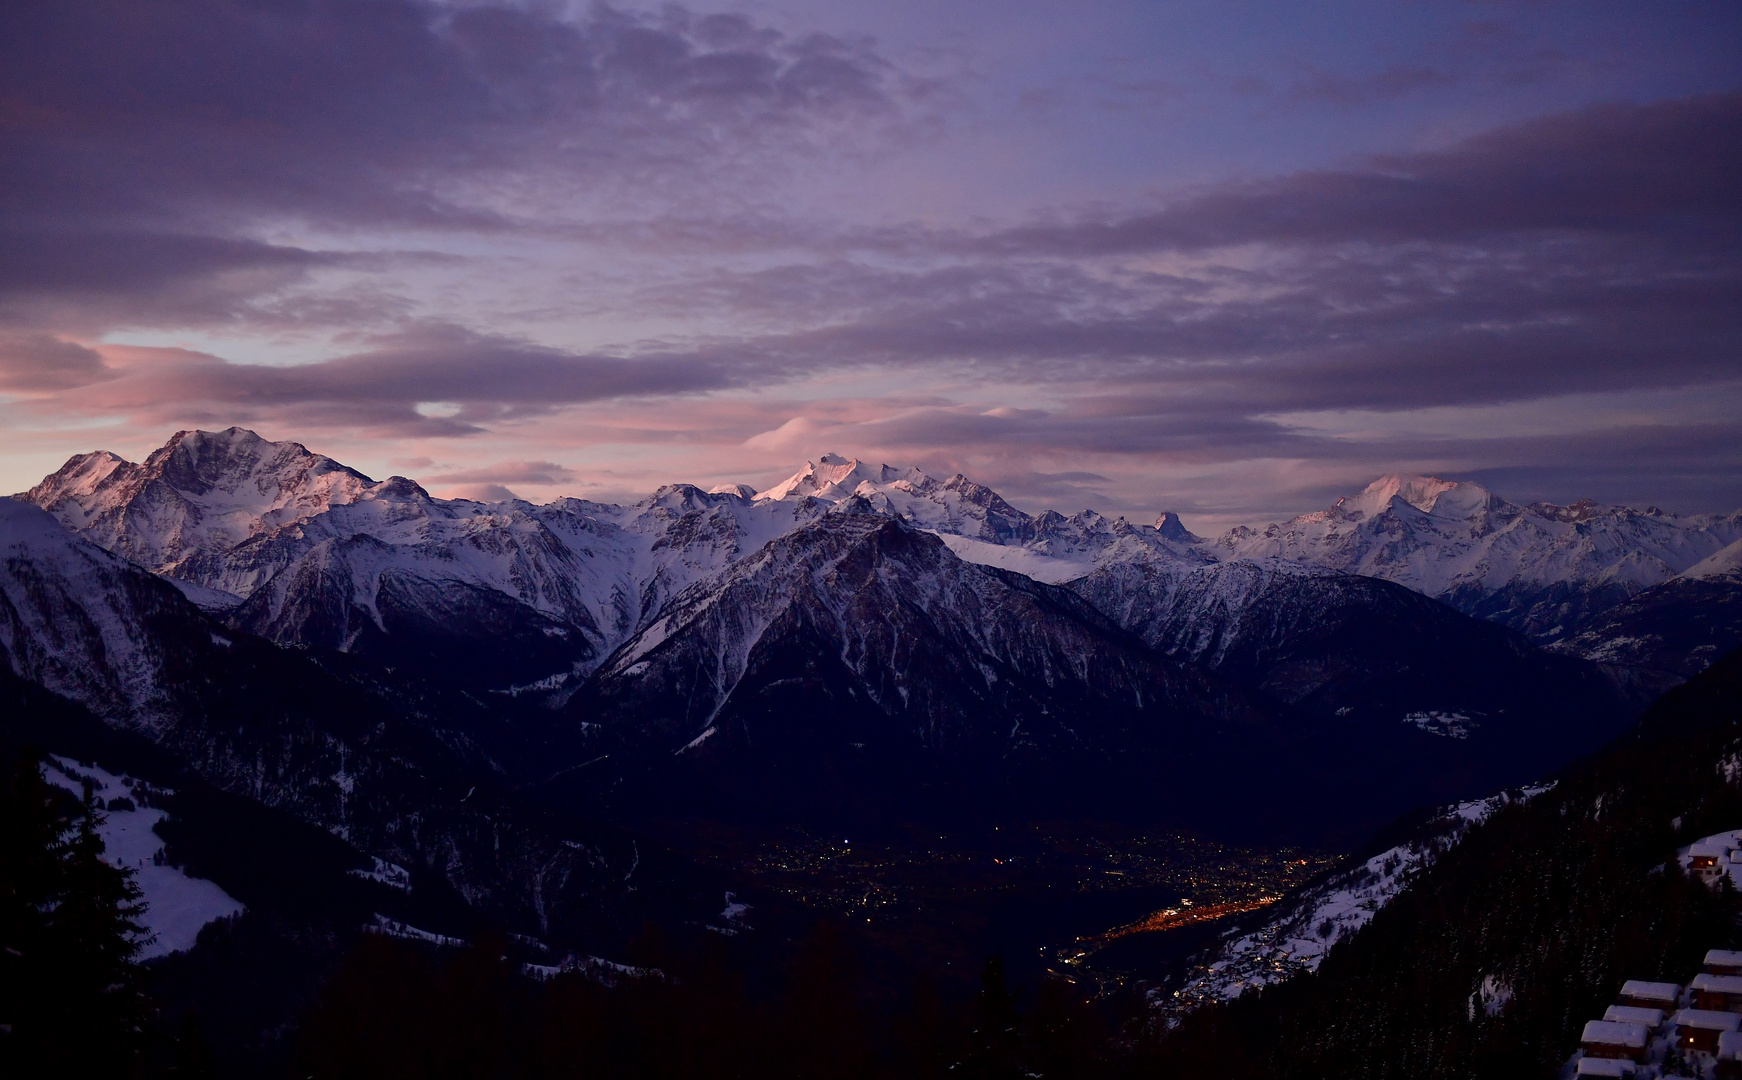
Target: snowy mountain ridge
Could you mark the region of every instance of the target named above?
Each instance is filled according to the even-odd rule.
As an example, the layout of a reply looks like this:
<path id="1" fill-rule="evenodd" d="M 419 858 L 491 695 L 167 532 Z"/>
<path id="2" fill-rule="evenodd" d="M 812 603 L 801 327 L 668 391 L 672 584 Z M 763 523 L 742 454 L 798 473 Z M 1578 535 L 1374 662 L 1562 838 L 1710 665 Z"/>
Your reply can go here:
<path id="1" fill-rule="evenodd" d="M 502 691 L 534 684 L 572 685 L 654 620 L 673 597 L 850 499 L 934 534 L 958 557 L 1055 584 L 1097 581 L 1092 599 L 1110 610 L 1154 606 L 1156 590 L 1216 564 L 1294 565 L 1388 580 L 1550 642 L 1569 637 L 1581 620 L 1686 572 L 1728 579 L 1741 556 L 1719 554 L 1742 540 L 1742 513 L 1690 517 L 1590 504 L 1517 506 L 1475 484 L 1424 476 L 1385 476 L 1328 509 L 1257 529 L 1238 527 L 1211 541 L 1195 536 L 1170 512 L 1148 527 L 1095 512 L 1028 514 L 961 474 L 941 480 L 921 472 L 826 453 L 774 487 L 669 485 L 631 506 L 564 498 L 545 504 L 437 499 L 405 477 L 377 481 L 293 442 L 270 442 L 239 427 L 220 432 L 179 432 L 139 465 L 105 452 L 79 455 L 21 497 L 99 545 L 177 582 L 196 603 L 274 641 L 378 652 L 413 627 L 440 634 L 460 625 L 485 626 L 527 659 L 503 669 Z"/>
<path id="2" fill-rule="evenodd" d="M 1613 602 L 1673 578 L 1742 538 L 1742 514 L 1678 516 L 1652 508 L 1642 511 L 1581 501 L 1569 506 L 1512 504 L 1475 483 L 1442 481 L 1436 478 L 1387 476 L 1331 508 L 1267 526 L 1261 531 L 1239 526 L 1213 543 L 1220 559 L 1274 557 L 1390 580 L 1453 604 L 1466 612 L 1504 621 L 1543 640 L 1554 640 L 1580 612 L 1577 601 L 1569 608 L 1569 594 L 1596 593 Z"/>

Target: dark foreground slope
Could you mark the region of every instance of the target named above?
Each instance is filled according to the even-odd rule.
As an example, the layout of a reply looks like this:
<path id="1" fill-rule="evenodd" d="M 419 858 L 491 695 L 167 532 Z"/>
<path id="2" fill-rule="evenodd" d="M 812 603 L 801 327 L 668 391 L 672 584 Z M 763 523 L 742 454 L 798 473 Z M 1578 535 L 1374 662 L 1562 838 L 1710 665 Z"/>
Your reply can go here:
<path id="1" fill-rule="evenodd" d="M 1563 774 L 1553 792 L 1496 814 L 1374 918 L 1368 928 L 1329 954 L 1319 972 L 1225 1007 L 1200 1011 L 1152 1049 L 1149 1065 L 1160 1075 L 1286 1078 L 1336 1076 L 1356 1078 L 1547 1077 L 1576 1049 L 1583 1022 L 1600 1016 L 1625 978 L 1687 980 L 1710 947 L 1736 947 L 1742 902 L 1733 892 L 1715 892 L 1679 873 L 1672 857 L 1679 843 L 1742 825 L 1742 793 L 1735 764 L 1742 745 L 1742 653 L 1733 653 L 1652 707 L 1635 733 Z M 1510 1000 L 1489 1010 L 1480 993 L 1484 983 L 1510 991 Z"/>

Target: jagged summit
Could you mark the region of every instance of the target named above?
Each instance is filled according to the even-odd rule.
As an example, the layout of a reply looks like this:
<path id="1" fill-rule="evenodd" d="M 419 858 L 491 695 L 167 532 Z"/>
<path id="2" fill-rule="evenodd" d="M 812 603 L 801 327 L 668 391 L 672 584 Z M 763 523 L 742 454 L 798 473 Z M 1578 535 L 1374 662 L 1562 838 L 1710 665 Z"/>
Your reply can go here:
<path id="1" fill-rule="evenodd" d="M 831 452 L 823 454 L 816 462 L 807 461 L 805 466 L 785 481 L 755 495 L 756 500 L 770 499 L 780 500 L 795 496 L 808 496 L 837 501 L 856 493 L 861 484 L 869 483 L 875 486 L 903 481 L 913 484 L 924 484 L 932 479 L 916 468 L 898 470 L 884 464 L 874 467 L 855 458 L 850 459 Z"/>
<path id="2" fill-rule="evenodd" d="M 273 442 L 238 426 L 218 432 L 181 430 L 138 465 L 106 450 L 73 457 L 59 470 L 19 497 L 48 511 L 68 527 L 147 568 L 167 572 L 196 551 L 232 547 L 258 534 L 356 501 L 383 487 L 368 476 L 293 442 Z M 396 495 L 412 482 L 395 477 L 386 483 Z"/>

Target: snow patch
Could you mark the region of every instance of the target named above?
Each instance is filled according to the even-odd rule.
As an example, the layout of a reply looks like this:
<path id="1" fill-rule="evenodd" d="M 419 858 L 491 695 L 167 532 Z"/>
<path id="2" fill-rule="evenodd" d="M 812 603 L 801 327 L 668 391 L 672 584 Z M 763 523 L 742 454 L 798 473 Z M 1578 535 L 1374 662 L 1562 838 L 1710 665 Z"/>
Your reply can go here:
<path id="1" fill-rule="evenodd" d="M 411 889 L 411 876 L 409 871 L 405 868 L 376 856 L 371 856 L 373 865 L 370 869 L 354 868 L 347 871 L 349 875 L 374 882 L 409 893 Z"/>
<path id="2" fill-rule="evenodd" d="M 577 973 L 609 988 L 614 988 L 625 979 L 664 979 L 664 972 L 657 968 L 633 966 L 610 961 L 594 956 L 569 955 L 556 965 L 524 964 L 520 968 L 523 974 L 542 981 L 552 979 L 568 973 Z"/>
<path id="3" fill-rule="evenodd" d="M 1429 710 L 1406 714 L 1401 722 L 1414 726 L 1427 733 L 1458 740 L 1466 739 L 1479 725 L 1473 715 L 1455 711 Z"/>
<path id="4" fill-rule="evenodd" d="M 376 912 L 373 922 L 362 928 L 364 932 L 404 940 L 416 941 L 442 947 L 463 948 L 468 944 L 465 940 L 421 929 Z"/>

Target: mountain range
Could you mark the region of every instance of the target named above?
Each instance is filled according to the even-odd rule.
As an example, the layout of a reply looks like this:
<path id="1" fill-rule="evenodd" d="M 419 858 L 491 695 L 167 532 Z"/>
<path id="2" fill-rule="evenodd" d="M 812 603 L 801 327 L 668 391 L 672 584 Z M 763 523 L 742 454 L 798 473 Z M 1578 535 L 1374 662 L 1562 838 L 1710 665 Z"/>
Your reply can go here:
<path id="1" fill-rule="evenodd" d="M 629 507 L 562 498 L 545 505 L 438 500 L 404 477 L 379 482 L 294 443 L 273 443 L 234 427 L 224 432 L 180 432 L 139 465 L 102 451 L 78 456 L 19 498 L 46 509 L 68 528 L 177 584 L 200 605 L 276 642 L 318 645 L 410 663 L 393 640 L 457 634 L 466 655 L 488 648 L 467 674 L 498 690 L 571 687 L 656 616 L 674 595 L 852 497 L 939 537 L 959 557 L 1057 585 L 1141 566 L 1148 578 L 1173 577 L 1210 564 L 1272 560 L 1390 581 L 1549 644 L 1579 640 L 1575 654 L 1608 657 L 1602 639 L 1581 638 L 1601 615 L 1646 591 L 1680 579 L 1732 584 L 1742 556 L 1742 514 L 1685 516 L 1591 504 L 1518 506 L 1468 482 L 1387 476 L 1329 509 L 1258 529 L 1238 527 L 1212 540 L 1194 536 L 1169 512 L 1150 527 L 1094 513 L 1026 515 L 980 484 L 826 455 L 773 488 L 668 486 Z M 452 662 L 426 663 L 431 673 L 455 674 Z"/>
<path id="2" fill-rule="evenodd" d="M 289 813 L 537 935 L 582 937 L 653 894 L 635 830 L 648 820 L 690 817 L 766 826 L 1061 815 L 1151 821 L 1265 837 L 1349 844 L 1401 811 L 1529 781 L 1623 730 L 1649 691 L 1689 676 L 1736 638 L 1742 515 L 1689 517 L 1620 508 L 1516 506 L 1470 483 L 1393 476 L 1319 514 L 1204 540 L 1168 513 L 1149 526 L 1094 513 L 1028 515 L 978 483 L 825 455 L 774 488 L 667 486 L 636 504 L 439 500 L 405 477 L 378 481 L 298 445 L 235 429 L 178 433 L 142 463 L 87 453 L 0 507 L 0 638 L 11 672 L 170 752 L 216 789 Z"/>

